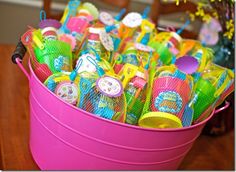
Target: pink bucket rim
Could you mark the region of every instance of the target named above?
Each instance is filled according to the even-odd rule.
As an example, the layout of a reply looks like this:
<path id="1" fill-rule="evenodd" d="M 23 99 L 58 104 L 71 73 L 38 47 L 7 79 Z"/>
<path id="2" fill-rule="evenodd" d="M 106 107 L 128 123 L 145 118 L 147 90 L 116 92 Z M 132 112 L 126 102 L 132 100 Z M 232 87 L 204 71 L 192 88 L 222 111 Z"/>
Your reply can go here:
<path id="1" fill-rule="evenodd" d="M 59 98 L 48 89 L 46 87 L 38 78 L 35 74 L 31 66 L 30 59 L 29 57 L 28 64 L 30 70 L 31 76 L 33 76 L 38 83 L 50 94 L 57 98 L 60 101 L 67 106 L 68 106 L 75 109 L 76 110 L 85 113 L 85 114 L 90 116 L 96 119 L 100 120 L 117 125 L 121 126 L 135 129 L 139 130 L 143 130 L 155 132 L 176 132 L 181 131 L 190 130 L 194 128 L 198 127 L 204 124 L 214 115 L 215 110 L 214 108 L 210 116 L 204 120 L 199 123 L 193 125 L 188 127 L 179 128 L 175 129 L 171 128 L 172 129 L 167 129 L 143 128 L 139 126 L 132 125 L 111 120 L 99 117 L 81 109 L 70 104 L 66 102 Z M 31 83 L 31 79 L 30 77 L 30 81 Z"/>

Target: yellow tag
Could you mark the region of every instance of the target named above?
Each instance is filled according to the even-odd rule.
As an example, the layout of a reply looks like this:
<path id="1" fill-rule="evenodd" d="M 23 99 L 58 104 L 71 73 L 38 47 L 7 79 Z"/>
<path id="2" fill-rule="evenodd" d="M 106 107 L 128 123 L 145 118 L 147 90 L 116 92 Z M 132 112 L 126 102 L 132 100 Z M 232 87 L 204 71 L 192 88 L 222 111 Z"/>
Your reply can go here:
<path id="1" fill-rule="evenodd" d="M 149 21 L 145 19 L 143 19 L 142 22 L 141 26 L 141 30 L 142 30 L 139 36 L 138 37 L 136 42 L 140 42 L 145 35 L 147 33 L 151 33 L 152 31 L 155 27 L 155 25 Z"/>
<path id="2" fill-rule="evenodd" d="M 128 63 L 126 63 L 123 67 L 121 71 L 120 71 L 118 75 L 121 77 L 123 87 L 125 88 L 128 83 L 130 80 L 131 79 L 135 76 L 137 71 L 138 71 L 138 67 Z"/>
<path id="3" fill-rule="evenodd" d="M 36 45 L 36 46 L 42 50 L 43 48 L 44 50 L 44 46 L 41 40 L 42 40 L 41 30 L 40 32 L 39 28 L 37 31 L 36 29 L 33 33 L 33 41 Z"/>
<path id="4" fill-rule="evenodd" d="M 156 71 L 155 77 L 158 77 L 162 72 L 165 73 L 172 73 L 173 74 L 177 68 L 176 69 L 175 65 L 171 65 L 169 66 L 163 66 L 159 67 Z"/>
<path id="5" fill-rule="evenodd" d="M 161 43 L 166 42 L 166 40 L 168 40 L 171 36 L 170 32 L 161 32 L 157 34 L 153 39 L 155 41 Z"/>

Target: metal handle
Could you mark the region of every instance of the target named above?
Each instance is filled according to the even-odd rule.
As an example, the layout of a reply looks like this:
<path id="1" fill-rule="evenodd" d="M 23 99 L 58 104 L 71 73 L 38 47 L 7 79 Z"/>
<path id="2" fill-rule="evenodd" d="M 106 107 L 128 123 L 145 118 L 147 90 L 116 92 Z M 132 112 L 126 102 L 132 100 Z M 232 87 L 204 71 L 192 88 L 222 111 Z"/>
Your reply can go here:
<path id="1" fill-rule="evenodd" d="M 225 100 L 225 105 L 224 106 L 220 108 L 215 110 L 214 114 L 216 114 L 226 109 L 230 106 L 230 102 L 226 101 Z"/>
<path id="2" fill-rule="evenodd" d="M 13 54 L 11 58 L 13 63 L 17 64 L 22 71 L 24 73 L 28 80 L 30 80 L 30 76 L 22 64 L 22 61 L 24 57 L 26 52 L 26 48 L 25 47 L 21 41 L 19 41 Z"/>
<path id="3" fill-rule="evenodd" d="M 23 58 L 26 52 L 26 48 L 25 47 L 21 41 L 19 41 L 13 54 L 11 58 L 13 63 L 17 64 L 16 59 L 18 58 L 22 60 L 23 60 Z"/>

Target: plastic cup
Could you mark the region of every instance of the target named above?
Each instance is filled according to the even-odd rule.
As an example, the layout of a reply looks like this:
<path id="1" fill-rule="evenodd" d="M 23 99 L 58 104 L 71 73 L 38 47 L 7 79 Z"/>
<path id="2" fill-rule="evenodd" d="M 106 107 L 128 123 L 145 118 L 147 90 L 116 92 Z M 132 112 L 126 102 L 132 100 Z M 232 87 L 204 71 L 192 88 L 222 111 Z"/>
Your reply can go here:
<path id="1" fill-rule="evenodd" d="M 179 70 L 180 70 L 186 73 L 187 74 L 191 74 L 197 71 L 199 64 L 197 59 L 191 56 L 185 55 L 187 56 L 183 56 L 177 59 L 175 63 L 175 64 Z"/>
<path id="2" fill-rule="evenodd" d="M 148 44 L 148 45 L 154 49 L 156 49 L 154 50 L 158 53 L 159 57 L 160 60 L 163 64 L 168 65 L 172 62 L 172 54 L 168 48 L 163 44 L 153 41 Z"/>
<path id="3" fill-rule="evenodd" d="M 194 105 L 194 113 L 193 120 L 195 121 L 216 99 L 216 97 L 214 95 L 216 91 L 216 88 L 207 80 L 205 80 L 201 78 L 199 78 L 199 79 L 196 83 L 195 92 L 196 98 L 196 102 L 195 100 L 193 107 Z"/>
<path id="4" fill-rule="evenodd" d="M 39 63 L 45 63 L 49 66 L 50 70 L 54 73 L 64 71 L 71 71 L 72 69 L 72 56 L 71 47 L 68 43 L 62 42 L 64 41 L 52 40 L 48 41 L 46 40 L 44 44 L 44 47 L 46 47 L 42 50 L 37 47 L 35 49 L 35 53 Z"/>
<path id="5" fill-rule="evenodd" d="M 153 87 L 153 94 L 152 98 L 151 109 L 152 111 L 156 111 L 168 113 L 172 114 L 176 116 L 180 119 L 182 119 L 185 107 L 187 104 L 190 98 L 191 90 L 187 82 L 178 78 L 167 76 L 168 77 L 163 77 L 157 78 L 154 80 Z"/>
<path id="6" fill-rule="evenodd" d="M 139 126 L 146 128 L 180 128 L 182 127 L 181 120 L 177 117 L 176 116 L 169 113 L 161 112 L 150 112 L 141 116 L 139 122 Z"/>
<path id="7" fill-rule="evenodd" d="M 135 101 L 131 110 L 128 109 L 127 114 L 126 123 L 133 124 L 131 125 L 136 125 L 138 122 L 140 116 L 142 112 L 144 104 L 144 102 L 138 98 Z M 127 102 L 129 101 L 131 102 L 134 98 L 135 97 L 129 94 L 130 93 L 125 93 L 126 98 Z"/>

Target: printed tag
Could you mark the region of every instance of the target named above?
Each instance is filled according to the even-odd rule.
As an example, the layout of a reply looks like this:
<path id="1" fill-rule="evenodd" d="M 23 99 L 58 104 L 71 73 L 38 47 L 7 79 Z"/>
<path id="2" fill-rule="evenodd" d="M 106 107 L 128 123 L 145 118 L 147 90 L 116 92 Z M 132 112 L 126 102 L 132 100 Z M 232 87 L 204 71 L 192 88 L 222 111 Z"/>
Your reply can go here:
<path id="1" fill-rule="evenodd" d="M 55 94 L 67 102 L 71 104 L 76 104 L 76 102 L 78 98 L 78 87 L 73 83 L 69 81 L 64 81 L 57 85 L 57 86 L 55 90 Z"/>
<path id="2" fill-rule="evenodd" d="M 110 26 L 115 24 L 113 23 L 115 23 L 113 18 L 109 13 L 105 12 L 100 12 L 99 17 L 100 21 L 104 24 Z"/>
<path id="3" fill-rule="evenodd" d="M 121 83 L 118 79 L 108 76 L 104 76 L 106 77 L 99 78 L 96 83 L 96 85 L 100 92 L 109 97 L 118 97 L 122 94 L 123 90 L 123 88 Z"/>
<path id="4" fill-rule="evenodd" d="M 58 57 L 54 59 L 53 64 L 56 71 L 59 72 L 63 71 L 63 69 L 66 69 L 69 65 L 69 58 L 65 57 L 61 55 L 59 56 Z"/>
<path id="5" fill-rule="evenodd" d="M 114 50 L 114 46 L 113 41 L 110 35 L 103 31 L 101 31 L 99 35 L 102 45 L 104 46 L 107 51 L 113 51 Z"/>
<path id="6" fill-rule="evenodd" d="M 140 26 L 142 22 L 142 17 L 139 13 L 133 12 L 129 13 L 124 17 L 124 19 L 122 21 L 123 24 L 128 27 L 133 28 Z"/>
<path id="7" fill-rule="evenodd" d="M 149 52 L 153 52 L 154 50 L 154 49 L 150 47 L 140 43 L 136 43 L 135 46 L 136 49 L 142 51 Z"/>
<path id="8" fill-rule="evenodd" d="M 177 114 L 182 108 L 182 99 L 180 95 L 176 92 L 172 91 L 163 91 L 165 92 L 160 92 L 156 98 L 155 99 L 155 108 L 162 112 L 170 113 L 175 114 Z"/>

